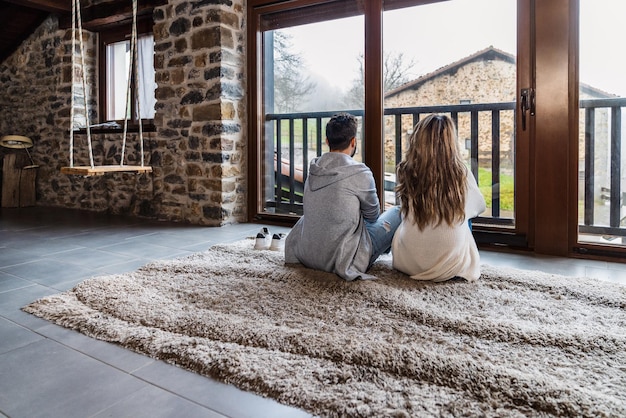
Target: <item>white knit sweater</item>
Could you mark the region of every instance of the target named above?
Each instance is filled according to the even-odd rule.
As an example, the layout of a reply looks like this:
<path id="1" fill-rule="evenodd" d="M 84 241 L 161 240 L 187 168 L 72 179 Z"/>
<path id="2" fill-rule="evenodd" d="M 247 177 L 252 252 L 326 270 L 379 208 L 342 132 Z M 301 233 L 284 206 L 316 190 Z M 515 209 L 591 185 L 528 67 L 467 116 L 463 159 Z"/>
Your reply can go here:
<path id="1" fill-rule="evenodd" d="M 476 217 L 486 209 L 485 201 L 472 174 L 468 172 L 467 191 L 465 209 L 465 220 L 461 223 L 451 227 L 444 222 L 436 227 L 427 226 L 421 232 L 413 220 L 413 216 L 409 213 L 408 217 L 404 218 L 394 237 L 392 247 L 393 267 L 417 280 L 425 280 L 442 281 L 450 279 L 456 276 L 462 277 L 469 281 L 475 281 L 480 275 L 480 257 L 477 246 L 468 225 L 467 220 Z"/>

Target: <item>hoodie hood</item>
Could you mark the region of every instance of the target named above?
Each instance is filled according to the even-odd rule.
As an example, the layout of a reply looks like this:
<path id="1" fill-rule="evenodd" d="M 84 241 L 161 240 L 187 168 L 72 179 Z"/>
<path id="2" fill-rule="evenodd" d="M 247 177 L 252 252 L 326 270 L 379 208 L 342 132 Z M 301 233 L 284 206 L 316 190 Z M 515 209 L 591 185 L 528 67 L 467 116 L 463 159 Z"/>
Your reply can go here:
<path id="1" fill-rule="evenodd" d="M 316 190 L 321 189 L 342 180 L 352 176 L 369 170 L 365 165 L 356 161 L 348 155 L 340 152 L 327 152 L 321 156 L 313 159 L 310 164 L 307 181 L 311 190 Z"/>

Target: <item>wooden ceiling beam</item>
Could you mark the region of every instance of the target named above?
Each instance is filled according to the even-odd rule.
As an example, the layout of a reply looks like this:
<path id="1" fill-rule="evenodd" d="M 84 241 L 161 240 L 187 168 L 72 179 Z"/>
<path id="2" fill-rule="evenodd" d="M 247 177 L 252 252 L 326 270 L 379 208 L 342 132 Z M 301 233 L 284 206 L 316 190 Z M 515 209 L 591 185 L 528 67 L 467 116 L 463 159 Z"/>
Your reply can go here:
<path id="1" fill-rule="evenodd" d="M 115 25 L 132 21 L 132 2 L 129 0 L 116 0 L 118 1 L 103 3 L 86 8 L 81 11 L 82 25 L 85 30 L 96 30 Z M 167 4 L 167 0 L 138 0 L 137 7 L 137 12 L 138 16 L 142 16 L 151 15 L 155 7 Z M 62 15 L 59 20 L 59 28 L 66 29 L 71 27 L 71 17 L 68 15 Z"/>
<path id="2" fill-rule="evenodd" d="M 24 7 L 45 11 L 53 13 L 62 13 L 71 11 L 71 0 L 3 0 L 6 2 L 18 5 Z"/>

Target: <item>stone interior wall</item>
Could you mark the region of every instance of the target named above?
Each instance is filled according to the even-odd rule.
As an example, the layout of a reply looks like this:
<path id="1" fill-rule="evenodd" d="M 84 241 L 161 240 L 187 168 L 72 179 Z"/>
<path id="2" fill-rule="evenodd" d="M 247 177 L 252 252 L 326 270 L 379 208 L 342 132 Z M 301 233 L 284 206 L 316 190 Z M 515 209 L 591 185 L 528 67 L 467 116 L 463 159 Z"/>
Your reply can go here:
<path id="1" fill-rule="evenodd" d="M 58 206 L 214 226 L 245 221 L 246 209 L 245 68 L 244 0 L 200 1 L 169 0 L 168 4 L 154 9 L 155 66 L 157 87 L 155 93 L 157 99 L 155 120 L 156 132 L 144 133 L 144 159 L 153 169 L 152 173 L 143 174 L 121 173 L 90 177 L 60 174 L 60 168 L 69 164 L 69 126 L 85 127 L 84 96 L 77 90 L 74 122 L 70 121 L 72 74 L 71 55 L 73 50 L 70 30 L 61 30 L 55 17 L 49 18 L 0 68 L 0 135 L 17 134 L 30 137 L 35 142 L 30 154 L 39 166 L 37 180 L 37 204 L 41 206 Z M 119 164 L 122 134 L 91 134 L 95 164 Z M 95 87 L 97 34 L 85 32 L 88 83 Z M 86 134 L 74 134 L 74 165 L 89 165 L 89 160 Z M 125 163 L 133 166 L 140 161 L 138 135 L 128 134 Z M 97 122 L 97 92 L 91 86 L 88 90 L 88 113 L 93 124 Z M 0 154 L 15 151 L 0 149 Z"/>

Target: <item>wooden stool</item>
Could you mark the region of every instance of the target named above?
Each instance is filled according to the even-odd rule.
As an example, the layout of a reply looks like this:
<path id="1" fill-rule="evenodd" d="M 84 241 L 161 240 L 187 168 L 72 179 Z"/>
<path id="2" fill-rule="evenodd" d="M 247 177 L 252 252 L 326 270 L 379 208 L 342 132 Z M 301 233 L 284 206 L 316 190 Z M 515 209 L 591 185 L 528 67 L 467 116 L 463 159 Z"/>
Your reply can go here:
<path id="1" fill-rule="evenodd" d="M 31 163 L 26 155 L 11 153 L 4 156 L 2 175 L 2 207 L 21 207 L 34 206 L 36 202 L 36 176 L 38 165 L 25 165 Z"/>

